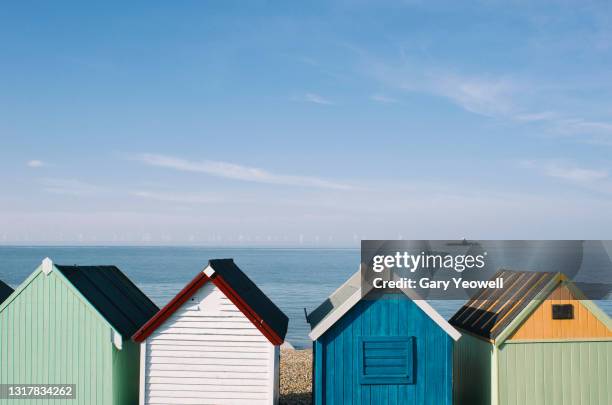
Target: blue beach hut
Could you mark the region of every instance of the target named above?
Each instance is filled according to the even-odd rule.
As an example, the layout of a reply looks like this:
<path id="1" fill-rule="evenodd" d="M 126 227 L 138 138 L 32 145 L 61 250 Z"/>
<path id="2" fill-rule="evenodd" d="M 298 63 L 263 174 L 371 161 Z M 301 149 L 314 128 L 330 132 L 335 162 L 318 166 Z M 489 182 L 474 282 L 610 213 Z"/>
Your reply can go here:
<path id="1" fill-rule="evenodd" d="M 358 272 L 306 317 L 311 327 L 310 337 L 313 341 L 313 404 L 318 405 L 362 404 L 373 405 L 395 404 L 418 405 L 429 404 L 442 405 L 452 405 L 452 355 L 453 343 L 462 335 L 454 328 L 424 300 L 411 298 L 412 292 L 401 290 L 391 292 L 375 290 L 361 292 L 361 278 Z"/>

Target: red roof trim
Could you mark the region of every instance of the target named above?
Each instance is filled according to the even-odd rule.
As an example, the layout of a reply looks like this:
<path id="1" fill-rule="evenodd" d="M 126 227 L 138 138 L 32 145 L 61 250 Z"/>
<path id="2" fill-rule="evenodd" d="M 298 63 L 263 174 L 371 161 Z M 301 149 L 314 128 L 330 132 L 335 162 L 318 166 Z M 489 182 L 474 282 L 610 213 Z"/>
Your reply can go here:
<path id="1" fill-rule="evenodd" d="M 212 281 L 241 311 L 260 331 L 273 345 L 280 345 L 284 342 L 269 325 L 256 313 L 248 305 L 231 287 L 221 276 L 217 275 L 216 277 L 213 275 Z"/>
<path id="2" fill-rule="evenodd" d="M 132 339 L 136 342 L 142 342 L 148 337 L 175 312 L 201 287 L 210 279 L 202 271 L 180 291 L 173 299 L 148 321 L 133 335 Z"/>
<path id="3" fill-rule="evenodd" d="M 202 272 L 201 272 L 188 284 L 163 308 L 156 314 L 135 333 L 132 338 L 135 342 L 143 342 L 193 295 L 199 289 L 210 280 L 226 295 L 267 339 L 274 345 L 279 345 L 284 342 L 276 333 L 231 287 L 218 273 L 213 274 L 212 279 Z"/>

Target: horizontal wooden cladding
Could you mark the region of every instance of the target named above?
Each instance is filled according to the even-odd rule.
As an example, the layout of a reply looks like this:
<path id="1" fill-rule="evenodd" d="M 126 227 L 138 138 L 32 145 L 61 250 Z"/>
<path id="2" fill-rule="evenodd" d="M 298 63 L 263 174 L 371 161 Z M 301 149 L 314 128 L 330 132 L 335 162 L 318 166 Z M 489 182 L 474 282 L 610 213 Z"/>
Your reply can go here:
<path id="1" fill-rule="evenodd" d="M 211 378 L 230 379 L 237 379 L 268 380 L 268 374 L 264 372 L 251 370 L 247 368 L 238 366 L 191 366 L 187 367 L 179 365 L 170 365 L 167 367 L 160 367 L 150 370 L 148 374 L 148 378 L 153 377 L 188 377 L 199 378 L 204 381 Z M 255 370 L 262 370 L 260 367 Z"/>
<path id="2" fill-rule="evenodd" d="M 200 378 L 186 377 L 153 377 L 149 379 L 149 384 L 173 384 L 180 385 L 184 384 L 191 385 L 193 384 L 198 385 L 222 386 L 239 387 L 260 387 L 261 385 L 251 379 L 225 378 L 211 378 L 204 380 Z"/>
<path id="3" fill-rule="evenodd" d="M 186 341 L 202 342 L 206 341 L 217 342 L 221 340 L 228 342 L 269 342 L 266 338 L 260 335 L 258 336 L 243 335 L 237 334 L 227 335 L 221 336 L 217 334 L 186 334 L 180 334 L 181 340 Z M 168 341 L 177 341 L 177 334 L 161 334 L 155 338 L 155 342 Z"/>
<path id="4" fill-rule="evenodd" d="M 164 363 L 160 362 L 149 362 L 148 365 L 151 373 L 158 371 L 190 371 L 200 371 L 249 372 L 253 374 L 266 374 L 265 369 L 265 365 L 262 365 L 263 362 L 248 362 L 230 361 L 226 360 L 222 361 L 205 361 L 199 360 L 199 362 L 194 361 L 175 363 L 168 362 Z"/>
<path id="5" fill-rule="evenodd" d="M 261 336 L 260 332 L 252 327 L 241 327 L 237 325 L 234 325 L 229 327 L 228 326 L 193 328 L 195 327 L 169 327 L 156 331 L 157 335 L 169 334 L 184 335 L 182 334 L 191 335 L 238 335 L 242 336 L 244 335 Z"/>
<path id="6" fill-rule="evenodd" d="M 190 384 L 182 380 L 179 380 L 167 383 L 154 383 L 154 386 L 157 392 L 171 391 L 199 393 L 204 397 L 208 397 L 210 393 L 239 393 L 242 395 L 253 397 L 260 397 L 261 399 L 265 399 L 267 391 L 267 387 L 259 385 L 246 385 L 240 384 L 228 385 L 230 384 L 223 385 L 217 384 L 213 385 L 207 384 L 201 384 L 201 380 Z"/>
<path id="7" fill-rule="evenodd" d="M 237 329 L 252 328 L 253 326 L 251 322 L 247 320 L 243 320 L 243 316 L 238 319 L 228 317 L 214 318 L 209 316 L 205 318 L 201 317 L 183 317 L 167 324 L 175 328 L 207 328 L 216 327 Z M 158 330 L 164 330 L 166 328 L 163 324 Z"/>
<path id="8" fill-rule="evenodd" d="M 269 400 L 239 399 L 223 399 L 215 398 L 217 399 L 195 398 L 177 398 L 170 396 L 165 397 L 158 397 L 152 398 L 146 402 L 152 405 L 260 405 L 269 404 Z"/>
<path id="9" fill-rule="evenodd" d="M 203 351 L 193 352 L 182 350 L 177 350 L 176 348 L 169 350 L 158 350 L 158 352 L 154 353 L 150 356 L 151 359 L 160 358 L 178 358 L 201 359 L 239 359 L 243 360 L 254 359 L 267 359 L 267 353 L 265 352 L 239 351 L 241 352 L 231 351 Z"/>
<path id="10" fill-rule="evenodd" d="M 260 352 L 266 352 L 269 350 L 268 346 L 268 342 L 227 342 L 222 340 L 214 341 L 202 341 L 198 340 L 194 341 L 177 341 L 171 342 L 168 340 L 160 340 L 162 339 L 147 343 L 154 349 L 157 348 L 162 348 L 178 350 L 210 350 L 214 349 L 220 351 L 237 351 Z"/>
<path id="11" fill-rule="evenodd" d="M 559 285 L 538 307 L 523 323 L 510 338 L 510 340 L 524 340 L 598 338 L 612 338 L 612 331 L 596 317 L 577 299 L 566 285 Z M 552 318 L 552 305 L 566 305 L 574 305 L 574 319 L 566 319 L 560 320 Z"/>
<path id="12" fill-rule="evenodd" d="M 168 318 L 166 321 L 170 321 L 168 322 L 171 323 L 178 320 L 182 321 L 186 321 L 195 320 L 193 321 L 201 320 L 201 314 L 202 312 L 199 307 L 195 307 L 191 309 L 179 310 Z M 207 311 L 206 316 L 214 319 L 218 321 L 222 322 L 226 320 L 230 322 L 238 318 L 243 319 L 244 315 L 239 311 L 233 311 L 226 313 L 215 312 Z"/>
<path id="13" fill-rule="evenodd" d="M 195 398 L 193 397 L 204 399 L 244 399 L 263 400 L 267 399 L 267 395 L 265 393 L 251 392 L 241 392 L 229 390 L 223 391 L 202 391 L 198 386 L 194 386 L 194 389 L 199 389 L 196 391 L 186 391 L 181 388 L 183 387 L 176 387 L 172 390 L 169 389 L 163 390 L 156 388 L 154 392 L 149 398 L 162 397 L 167 397 L 171 396 L 177 398 Z"/>
<path id="14" fill-rule="evenodd" d="M 208 283 L 193 295 L 197 300 L 184 303 L 188 310 L 179 309 L 153 332 L 146 341 L 145 370 L 145 404 L 246 404 L 270 403 L 272 374 L 270 369 L 273 359 L 274 348 L 250 320 L 223 295 L 214 284 Z M 230 314 L 221 318 L 218 314 Z"/>
<path id="15" fill-rule="evenodd" d="M 149 359 L 149 364 L 153 366 L 157 364 L 176 364 L 180 362 L 183 366 L 195 365 L 238 366 L 257 366 L 266 367 L 269 359 L 243 359 L 239 358 L 203 357 L 197 357 L 193 358 L 183 357 L 181 358 L 165 356 L 156 356 Z"/>

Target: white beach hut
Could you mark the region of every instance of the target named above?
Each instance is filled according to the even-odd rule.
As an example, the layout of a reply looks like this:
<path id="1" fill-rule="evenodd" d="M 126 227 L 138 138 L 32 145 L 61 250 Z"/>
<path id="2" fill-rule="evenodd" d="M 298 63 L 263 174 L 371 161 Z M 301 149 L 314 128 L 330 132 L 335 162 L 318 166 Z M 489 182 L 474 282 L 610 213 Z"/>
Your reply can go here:
<path id="1" fill-rule="evenodd" d="M 287 330 L 288 318 L 235 264 L 232 259 L 210 260 L 207 267 L 201 272 L 174 298 L 133 336 L 133 340 L 141 344 L 140 404 L 213 404 L 250 405 L 278 403 L 280 348 Z"/>

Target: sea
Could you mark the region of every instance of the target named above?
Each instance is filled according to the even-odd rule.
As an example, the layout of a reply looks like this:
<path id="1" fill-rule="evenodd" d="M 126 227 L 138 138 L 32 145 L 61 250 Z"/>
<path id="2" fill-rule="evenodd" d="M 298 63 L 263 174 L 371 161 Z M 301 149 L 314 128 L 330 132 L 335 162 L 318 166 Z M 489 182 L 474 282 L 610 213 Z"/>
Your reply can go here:
<path id="1" fill-rule="evenodd" d="M 235 248 L 146 246 L 0 246 L 0 280 L 16 288 L 47 256 L 57 264 L 100 265 L 116 265 L 161 308 L 175 295 L 200 271 L 204 268 L 210 259 L 233 258 L 235 262 L 287 315 L 290 320 L 286 341 L 297 348 L 310 348 L 312 343 L 308 337 L 309 327 L 305 319 L 305 311 L 310 312 L 358 270 L 360 259 L 360 249 L 278 248 Z M 447 319 L 461 306 L 462 300 L 435 300 L 430 303 Z M 597 302 L 608 314 L 612 314 L 612 300 Z"/>

